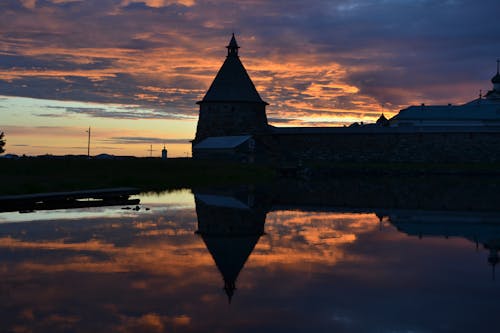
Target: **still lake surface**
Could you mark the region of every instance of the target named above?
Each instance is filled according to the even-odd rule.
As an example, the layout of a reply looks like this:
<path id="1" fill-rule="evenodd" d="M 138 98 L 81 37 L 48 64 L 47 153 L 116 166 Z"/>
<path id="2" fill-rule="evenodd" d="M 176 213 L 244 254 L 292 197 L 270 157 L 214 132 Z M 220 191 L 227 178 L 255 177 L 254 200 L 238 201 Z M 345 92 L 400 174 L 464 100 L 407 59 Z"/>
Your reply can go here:
<path id="1" fill-rule="evenodd" d="M 495 267 L 500 247 L 500 212 L 485 210 L 408 207 L 368 208 L 358 205 L 318 204 L 284 197 L 271 199 L 254 188 L 228 190 L 182 190 L 170 192 L 140 194 L 139 211 L 119 206 L 21 213 L 0 213 L 0 332 L 468 332 L 497 331 L 500 308 L 500 276 L 495 280 Z"/>

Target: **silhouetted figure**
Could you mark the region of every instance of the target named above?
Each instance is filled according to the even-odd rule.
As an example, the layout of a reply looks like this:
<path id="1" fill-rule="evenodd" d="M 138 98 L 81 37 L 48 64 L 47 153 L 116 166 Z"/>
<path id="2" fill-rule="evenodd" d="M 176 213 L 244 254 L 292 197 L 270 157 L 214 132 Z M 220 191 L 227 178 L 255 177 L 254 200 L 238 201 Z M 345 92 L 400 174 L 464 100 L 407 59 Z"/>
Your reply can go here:
<path id="1" fill-rule="evenodd" d="M 162 159 L 165 160 L 167 159 L 167 150 L 165 146 L 164 146 L 161 153 L 162 153 Z"/>

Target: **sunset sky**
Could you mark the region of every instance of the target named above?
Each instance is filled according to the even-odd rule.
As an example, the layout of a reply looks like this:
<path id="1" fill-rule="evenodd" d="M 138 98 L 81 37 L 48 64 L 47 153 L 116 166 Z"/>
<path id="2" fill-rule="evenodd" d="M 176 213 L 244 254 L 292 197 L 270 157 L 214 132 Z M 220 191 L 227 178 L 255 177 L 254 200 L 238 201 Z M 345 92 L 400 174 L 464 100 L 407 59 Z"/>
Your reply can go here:
<path id="1" fill-rule="evenodd" d="M 0 0 L 0 131 L 6 132 L 6 153 L 27 154 L 87 154 L 86 128 L 92 126 L 92 154 L 107 153 L 119 155 L 148 156 L 150 144 L 157 156 L 165 143 L 171 157 L 190 154 L 189 140 L 194 139 L 198 110 L 195 102 L 201 99 L 224 60 L 232 31 L 241 47 L 240 57 L 263 99 L 269 103 L 267 112 L 270 123 L 277 126 L 337 126 L 357 121 L 372 122 L 382 113 L 391 116 L 410 104 L 462 103 L 477 97 L 481 88 L 484 92 L 492 88 L 490 81 L 496 70 L 496 59 L 500 57 L 500 2 L 496 0 L 475 1 L 459 0 L 309 0 L 245 1 L 211 0 Z"/>

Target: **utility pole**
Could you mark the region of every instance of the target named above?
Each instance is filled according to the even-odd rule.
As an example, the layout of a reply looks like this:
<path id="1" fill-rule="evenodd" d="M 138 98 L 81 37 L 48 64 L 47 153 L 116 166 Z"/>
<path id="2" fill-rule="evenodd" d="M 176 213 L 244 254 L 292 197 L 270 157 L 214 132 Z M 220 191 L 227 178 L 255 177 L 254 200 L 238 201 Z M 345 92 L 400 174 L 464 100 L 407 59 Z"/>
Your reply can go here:
<path id="1" fill-rule="evenodd" d="M 90 159 L 90 144 L 91 132 L 91 128 L 90 125 L 88 131 L 85 132 L 88 132 L 88 145 L 87 149 L 88 147 L 87 151 L 88 159 Z"/>
<path id="2" fill-rule="evenodd" d="M 150 157 L 152 157 L 152 154 L 153 150 L 152 145 L 150 145 L 150 149 L 148 150 L 150 153 Z"/>

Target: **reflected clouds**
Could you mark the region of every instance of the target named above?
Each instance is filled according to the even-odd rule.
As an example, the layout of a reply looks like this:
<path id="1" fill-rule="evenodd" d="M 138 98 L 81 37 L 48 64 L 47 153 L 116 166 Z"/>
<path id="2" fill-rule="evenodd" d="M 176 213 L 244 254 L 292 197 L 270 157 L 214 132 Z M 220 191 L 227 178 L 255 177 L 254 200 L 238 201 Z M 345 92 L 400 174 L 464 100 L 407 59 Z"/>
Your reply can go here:
<path id="1" fill-rule="evenodd" d="M 259 191 L 237 189 L 232 192 L 195 192 L 196 206 L 192 194 L 186 191 L 160 195 L 144 195 L 141 201 L 150 211 L 141 210 L 132 214 L 119 208 L 94 209 L 102 215 L 70 219 L 62 217 L 21 223 L 3 223 L 0 232 L 0 307 L 2 315 L 1 329 L 52 332 L 74 330 L 102 332 L 223 331 L 322 331 L 358 332 L 385 331 L 429 331 L 445 323 L 451 332 L 490 327 L 497 311 L 498 286 L 484 283 L 489 278 L 484 252 L 476 253 L 469 235 L 500 235 L 496 224 L 480 222 L 486 217 L 494 220 L 497 215 L 469 213 L 458 229 L 449 219 L 463 215 L 445 212 L 423 213 L 417 210 L 395 210 L 390 214 L 337 209 L 327 206 L 320 199 L 315 209 L 312 198 L 299 200 L 300 194 L 279 197 L 278 203 L 289 209 L 276 207 Z M 228 305 L 222 287 L 223 279 L 234 294 L 232 305 Z M 454 229 L 459 237 L 448 240 L 443 238 L 443 227 Z M 419 232 L 432 237 L 407 237 Z M 394 226 L 404 229 L 404 233 L 398 232 Z M 449 278 L 458 272 L 461 278 Z M 474 215 L 478 220 L 467 224 Z M 474 314 L 468 312 L 474 304 Z M 299 202 L 308 202 L 303 208 Z"/>

